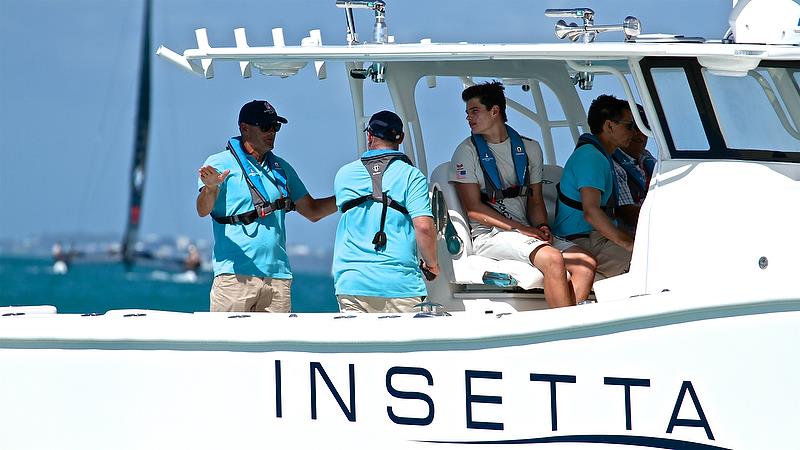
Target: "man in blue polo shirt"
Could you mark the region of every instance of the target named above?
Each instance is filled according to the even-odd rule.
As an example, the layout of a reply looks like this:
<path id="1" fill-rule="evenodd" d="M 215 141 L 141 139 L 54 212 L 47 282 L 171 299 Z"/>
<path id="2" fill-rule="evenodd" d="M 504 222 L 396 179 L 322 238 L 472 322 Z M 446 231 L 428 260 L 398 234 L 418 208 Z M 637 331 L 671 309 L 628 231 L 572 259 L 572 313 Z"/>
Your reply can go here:
<path id="1" fill-rule="evenodd" d="M 276 134 L 287 120 L 277 115 L 275 110 L 266 100 L 250 101 L 241 108 L 238 121 L 241 135 L 230 139 L 225 151 L 210 156 L 199 170 L 197 210 L 201 218 L 211 214 L 214 237 L 213 263 L 214 275 L 210 296 L 212 311 L 289 312 L 291 308 L 291 286 L 292 274 L 286 250 L 285 214 L 294 209 L 313 222 L 337 211 L 333 196 L 317 200 L 311 196 L 293 168 L 284 160 L 273 153 Z"/>
<path id="2" fill-rule="evenodd" d="M 342 167 L 335 177 L 334 188 L 337 206 L 342 212 L 336 235 L 333 265 L 335 292 L 342 312 L 411 312 L 427 293 L 420 269 L 431 279 L 439 274 L 435 243 L 435 232 L 426 177 L 398 150 L 404 136 L 402 119 L 393 112 L 381 111 L 371 117 L 367 130 L 368 149 L 361 158 Z M 423 261 L 420 268 L 417 248 Z"/>
<path id="3" fill-rule="evenodd" d="M 609 95 L 601 95 L 592 102 L 588 112 L 588 123 L 591 132 L 581 135 L 574 151 L 565 165 L 559 187 L 559 199 L 553 232 L 571 241 L 592 253 L 597 261 L 597 272 L 608 277 L 626 272 L 630 265 L 634 237 L 611 221 L 615 202 L 615 177 L 610 156 L 619 147 L 627 147 L 633 135 L 635 126 L 628 103 Z"/>

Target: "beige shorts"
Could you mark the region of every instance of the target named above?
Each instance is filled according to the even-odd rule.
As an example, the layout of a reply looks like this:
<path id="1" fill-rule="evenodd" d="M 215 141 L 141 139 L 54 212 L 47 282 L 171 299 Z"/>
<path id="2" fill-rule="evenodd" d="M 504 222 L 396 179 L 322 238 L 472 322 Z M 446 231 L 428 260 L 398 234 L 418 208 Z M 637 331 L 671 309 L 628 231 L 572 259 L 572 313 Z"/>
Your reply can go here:
<path id="1" fill-rule="evenodd" d="M 572 239 L 574 243 L 591 253 L 597 261 L 597 272 L 607 277 L 610 277 L 624 273 L 628 271 L 631 263 L 632 253 L 626 250 L 607 238 L 597 231 L 592 231 L 588 237 Z"/>
<path id="2" fill-rule="evenodd" d="M 548 242 L 528 236 L 516 231 L 505 231 L 494 227 L 491 232 L 476 237 L 473 241 L 473 247 L 475 254 L 499 260 L 515 260 L 530 263 L 530 256 L 535 250 L 544 245 L 548 245 Z M 562 252 L 576 245 L 569 241 L 554 237 L 551 245 L 555 248 Z"/>
<path id="3" fill-rule="evenodd" d="M 260 312 L 287 313 L 291 311 L 291 279 L 285 279 L 229 274 L 220 274 L 214 278 L 210 293 L 210 311 L 215 312 Z"/>
<path id="4" fill-rule="evenodd" d="M 420 309 L 414 307 L 422 301 L 422 297 L 392 298 L 356 295 L 337 295 L 340 312 L 377 313 L 398 313 L 419 312 Z"/>

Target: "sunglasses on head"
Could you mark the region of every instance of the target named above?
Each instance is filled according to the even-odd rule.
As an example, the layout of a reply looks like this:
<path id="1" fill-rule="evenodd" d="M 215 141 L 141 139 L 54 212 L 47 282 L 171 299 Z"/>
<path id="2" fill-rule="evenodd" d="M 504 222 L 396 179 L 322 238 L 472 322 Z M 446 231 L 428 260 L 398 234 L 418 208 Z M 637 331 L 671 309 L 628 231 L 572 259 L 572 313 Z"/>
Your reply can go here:
<path id="1" fill-rule="evenodd" d="M 258 125 L 258 127 L 262 132 L 266 133 L 271 131 L 278 132 L 280 129 L 282 124 L 279 122 L 274 122 L 269 124 L 263 125 Z"/>

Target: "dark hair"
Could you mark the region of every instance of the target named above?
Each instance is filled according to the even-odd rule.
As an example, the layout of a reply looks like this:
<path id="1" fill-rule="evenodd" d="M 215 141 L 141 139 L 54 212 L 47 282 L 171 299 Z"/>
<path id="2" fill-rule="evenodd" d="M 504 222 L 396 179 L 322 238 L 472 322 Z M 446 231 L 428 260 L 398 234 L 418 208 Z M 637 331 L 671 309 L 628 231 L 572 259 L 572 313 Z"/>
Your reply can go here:
<path id="1" fill-rule="evenodd" d="M 606 120 L 618 121 L 622 119 L 624 111 L 630 110 L 628 103 L 611 95 L 599 95 L 591 104 L 588 113 L 587 121 L 592 134 L 599 135 L 602 131 Z"/>
<path id="2" fill-rule="evenodd" d="M 506 107 L 506 99 L 504 93 L 504 87 L 502 83 L 497 80 L 492 82 L 486 82 L 467 87 L 462 93 L 462 101 L 467 102 L 473 98 L 478 98 L 481 104 L 490 109 L 497 104 L 499 108 L 502 116 L 503 122 L 507 122 Z"/>

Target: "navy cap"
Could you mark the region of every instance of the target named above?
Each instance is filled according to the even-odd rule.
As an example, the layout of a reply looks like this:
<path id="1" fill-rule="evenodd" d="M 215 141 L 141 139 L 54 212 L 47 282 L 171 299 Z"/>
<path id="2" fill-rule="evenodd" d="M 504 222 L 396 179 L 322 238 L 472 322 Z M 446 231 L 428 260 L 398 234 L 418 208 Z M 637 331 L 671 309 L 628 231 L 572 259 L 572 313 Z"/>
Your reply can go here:
<path id="1" fill-rule="evenodd" d="M 241 108 L 238 122 L 258 126 L 266 126 L 278 122 L 285 124 L 288 123 L 287 119 L 278 116 L 273 106 L 265 100 L 254 100 L 247 103 Z"/>
<path id="2" fill-rule="evenodd" d="M 372 135 L 390 142 L 397 142 L 401 139 L 403 131 L 403 123 L 400 117 L 393 112 L 385 110 L 373 114 L 365 131 L 369 131 Z"/>

